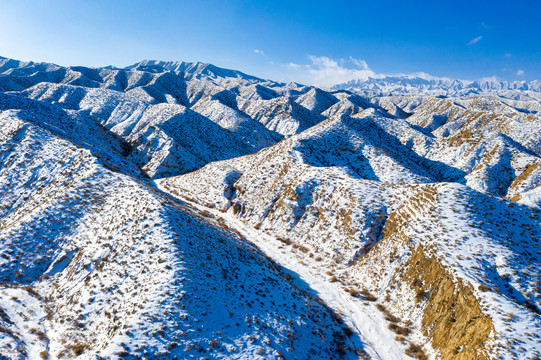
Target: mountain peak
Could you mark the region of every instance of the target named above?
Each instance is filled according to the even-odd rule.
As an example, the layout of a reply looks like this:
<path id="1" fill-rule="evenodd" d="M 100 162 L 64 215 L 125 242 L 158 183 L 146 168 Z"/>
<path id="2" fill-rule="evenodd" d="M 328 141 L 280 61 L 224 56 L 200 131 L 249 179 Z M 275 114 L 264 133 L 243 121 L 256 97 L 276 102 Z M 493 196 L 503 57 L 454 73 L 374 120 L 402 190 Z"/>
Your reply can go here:
<path id="1" fill-rule="evenodd" d="M 151 60 L 144 60 L 126 67 L 125 69 L 132 69 L 150 72 L 163 72 L 167 71 L 179 74 L 182 73 L 191 77 L 195 77 L 206 76 L 220 78 L 238 78 L 248 80 L 264 81 L 264 80 L 244 73 L 236 70 L 232 70 L 218 67 L 209 63 L 199 62 L 169 61 Z"/>

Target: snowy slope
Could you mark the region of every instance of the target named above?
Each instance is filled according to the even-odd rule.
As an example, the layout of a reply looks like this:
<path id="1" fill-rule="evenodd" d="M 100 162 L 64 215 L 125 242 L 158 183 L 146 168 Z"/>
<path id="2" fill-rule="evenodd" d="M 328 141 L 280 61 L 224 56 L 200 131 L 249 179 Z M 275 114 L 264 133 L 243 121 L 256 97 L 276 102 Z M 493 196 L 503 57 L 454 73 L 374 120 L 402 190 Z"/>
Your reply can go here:
<path id="1" fill-rule="evenodd" d="M 142 358 L 261 359 L 526 359 L 541 355 L 540 229 L 541 187 L 541 100 L 539 83 L 497 83 L 409 78 L 373 79 L 341 86 L 331 91 L 293 83 L 283 84 L 207 64 L 146 60 L 125 68 L 68 67 L 0 58 L 0 359 Z"/>
<path id="2" fill-rule="evenodd" d="M 280 358 L 283 353 L 289 358 L 334 358 L 338 352 L 353 359 L 355 351 L 362 354 L 365 345 L 337 320 L 338 316 L 320 302 L 303 283 L 292 283 L 286 273 L 241 236 L 191 209 L 169 199 L 136 178 L 107 170 L 91 152 L 19 118 L 16 113 L 2 118 L 0 187 L 2 191 L 0 233 L 2 240 L 0 307 L 1 321 L 0 352 L 8 358 L 44 357 L 57 358 L 92 358 L 97 354 L 108 357 L 138 357 L 144 354 L 182 358 L 205 355 L 210 358 Z"/>
<path id="3" fill-rule="evenodd" d="M 406 185 L 392 184 L 392 178 L 381 181 L 362 179 L 341 164 L 306 164 L 306 153 L 300 152 L 292 138 L 256 155 L 208 165 L 199 171 L 176 178 L 160 180 L 160 186 L 175 196 L 220 210 L 273 237 L 280 248 L 293 253 L 322 279 L 338 278 L 339 286 L 362 298 L 377 300 L 377 309 L 384 313 L 401 340 L 413 353 L 416 344 L 424 344 L 425 353 L 439 352 L 446 359 L 453 354 L 471 358 L 472 354 L 512 358 L 537 349 L 541 327 L 539 311 L 538 272 L 540 264 L 539 241 L 541 234 L 537 210 L 477 193 L 462 185 L 450 185 L 443 183 L 422 185 L 414 178 Z M 468 313 L 452 309 L 451 304 L 463 288 L 467 290 L 465 307 L 475 309 Z M 455 310 L 460 320 L 434 331 L 433 324 L 453 317 Z M 434 317 L 433 306 L 441 306 L 443 299 L 448 306 L 439 317 Z M 443 342 L 449 331 L 456 334 L 456 342 Z M 481 317 L 479 333 L 470 323 Z M 425 270 L 414 265 L 422 260 L 428 262 Z M 450 284 L 458 284 L 455 292 L 447 290 Z M 212 191 L 203 191 L 210 182 Z M 358 313 L 363 307 L 360 303 L 355 309 Z"/>

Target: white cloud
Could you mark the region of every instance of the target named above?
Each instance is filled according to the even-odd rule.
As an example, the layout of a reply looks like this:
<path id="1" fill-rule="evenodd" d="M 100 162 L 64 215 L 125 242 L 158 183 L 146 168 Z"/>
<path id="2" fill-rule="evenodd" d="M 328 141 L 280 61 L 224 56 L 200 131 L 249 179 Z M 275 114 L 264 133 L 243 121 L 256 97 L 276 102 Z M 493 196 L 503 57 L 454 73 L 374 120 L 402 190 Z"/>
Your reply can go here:
<path id="1" fill-rule="evenodd" d="M 360 59 L 356 59 L 350 56 L 349 58 L 352 63 L 356 65 L 362 69 L 367 70 L 369 70 L 369 68 L 366 62 L 366 61 Z"/>
<path id="2" fill-rule="evenodd" d="M 516 75 L 519 76 L 523 76 L 525 75 L 525 71 L 521 69 L 519 69 L 518 71 L 517 69 Z"/>
<path id="3" fill-rule="evenodd" d="M 253 49 L 253 52 L 259 55 L 266 56 L 266 55 L 263 51 L 259 49 L 255 49 L 254 51 Z"/>
<path id="4" fill-rule="evenodd" d="M 289 62 L 291 63 L 286 64 L 287 67 L 291 69 L 299 69 L 303 66 L 295 63 Z"/>
<path id="5" fill-rule="evenodd" d="M 493 76 L 485 77 L 482 78 L 477 81 L 484 82 L 498 82 L 500 81 L 498 77 L 494 75 Z"/>
<path id="6" fill-rule="evenodd" d="M 437 80 L 450 83 L 455 80 L 448 77 L 434 76 L 425 72 L 403 73 L 387 74 L 377 73 L 370 68 L 366 61 L 352 57 L 335 59 L 325 56 L 321 56 L 307 55 L 309 63 L 305 64 L 289 63 L 281 65 L 280 75 L 281 77 L 280 81 L 292 81 L 304 84 L 324 87 L 328 87 L 354 80 L 381 79 L 389 76 L 394 77 L 400 77 L 419 78 L 427 80 Z M 483 81 L 496 82 L 500 79 L 495 76 L 481 78 L 477 81 Z"/>
<path id="7" fill-rule="evenodd" d="M 366 79 L 372 77 L 382 77 L 370 69 L 368 65 L 364 60 L 351 57 L 348 59 L 340 59 L 336 60 L 326 56 L 320 56 L 308 55 L 311 64 L 301 65 L 293 63 L 286 64 L 286 68 L 296 73 L 292 76 L 298 81 L 319 86 L 325 86 L 329 87 L 341 83 L 356 79 Z"/>
<path id="8" fill-rule="evenodd" d="M 325 87 L 329 87 L 353 80 L 366 80 L 370 78 L 383 78 L 387 76 L 398 76 L 419 77 L 428 80 L 434 80 L 453 81 L 449 78 L 433 76 L 427 73 L 396 74 L 392 75 L 382 74 L 374 72 L 369 66 L 365 60 L 350 57 L 347 59 L 335 59 L 325 56 L 320 56 L 308 55 L 309 64 L 299 64 L 290 62 L 281 66 L 284 70 L 282 75 L 291 80 L 301 83 Z"/>
<path id="9" fill-rule="evenodd" d="M 467 46 L 469 46 L 473 45 L 477 43 L 483 39 L 483 36 L 479 36 L 473 39 L 469 42 L 468 41 Z"/>

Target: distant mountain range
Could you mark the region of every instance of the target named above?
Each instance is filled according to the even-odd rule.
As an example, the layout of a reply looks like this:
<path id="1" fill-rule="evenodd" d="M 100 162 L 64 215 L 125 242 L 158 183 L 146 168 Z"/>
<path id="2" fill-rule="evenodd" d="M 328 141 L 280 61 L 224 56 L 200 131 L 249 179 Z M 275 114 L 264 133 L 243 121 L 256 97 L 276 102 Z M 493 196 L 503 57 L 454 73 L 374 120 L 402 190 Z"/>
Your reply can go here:
<path id="1" fill-rule="evenodd" d="M 436 95 L 461 96 L 508 92 L 517 91 L 541 93 L 541 81 L 537 80 L 531 82 L 521 81 L 475 81 L 428 78 L 413 76 L 387 76 L 380 78 L 371 78 L 364 80 L 354 80 L 333 86 L 334 89 L 344 89 L 360 91 L 374 95 L 398 95 L 413 94 Z"/>
<path id="2" fill-rule="evenodd" d="M 145 61 L 123 68 L 68 67 L 0 58 L 0 359 L 179 359 L 523 359 L 540 357 L 541 334 L 541 107 L 539 83 L 488 83 L 392 77 L 347 83 L 330 90 L 292 83 L 284 84 L 201 63 Z"/>

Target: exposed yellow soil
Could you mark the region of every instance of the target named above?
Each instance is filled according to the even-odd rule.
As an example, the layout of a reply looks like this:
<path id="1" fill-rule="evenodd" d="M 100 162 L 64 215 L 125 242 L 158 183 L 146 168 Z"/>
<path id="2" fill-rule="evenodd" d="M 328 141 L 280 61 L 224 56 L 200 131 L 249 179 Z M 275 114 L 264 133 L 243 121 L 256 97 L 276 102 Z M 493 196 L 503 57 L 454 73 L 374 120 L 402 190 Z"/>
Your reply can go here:
<path id="1" fill-rule="evenodd" d="M 431 341 L 432 347 L 440 353 L 441 359 L 464 360 L 489 359 L 490 349 L 486 343 L 494 329 L 491 318 L 482 312 L 479 301 L 473 293 L 471 285 L 447 271 L 438 258 L 432 255 L 429 246 L 416 245 L 401 231 L 411 221 L 413 216 L 428 216 L 433 210 L 437 195 L 435 187 L 428 186 L 409 199 L 403 206 L 390 214 L 382 231 L 382 238 L 366 255 L 360 258 L 356 265 L 360 267 L 366 267 L 376 281 L 380 279 L 376 265 L 381 262 L 390 263 L 395 262 L 397 249 L 410 246 L 411 255 L 399 266 L 392 283 L 409 286 L 416 294 L 415 301 L 423 307 L 421 332 Z"/>
<path id="2" fill-rule="evenodd" d="M 437 258 L 426 256 L 424 248 L 419 245 L 414 251 L 404 270 L 404 279 L 413 289 L 417 293 L 416 302 L 426 302 L 422 320 L 422 331 L 427 337 L 432 339 L 432 346 L 440 351 L 442 359 L 470 360 L 475 359 L 489 359 L 489 350 L 485 344 L 493 330 L 492 319 L 487 315 L 483 314 L 478 300 L 473 293 L 471 286 L 460 279 L 455 278 L 445 269 Z"/>

